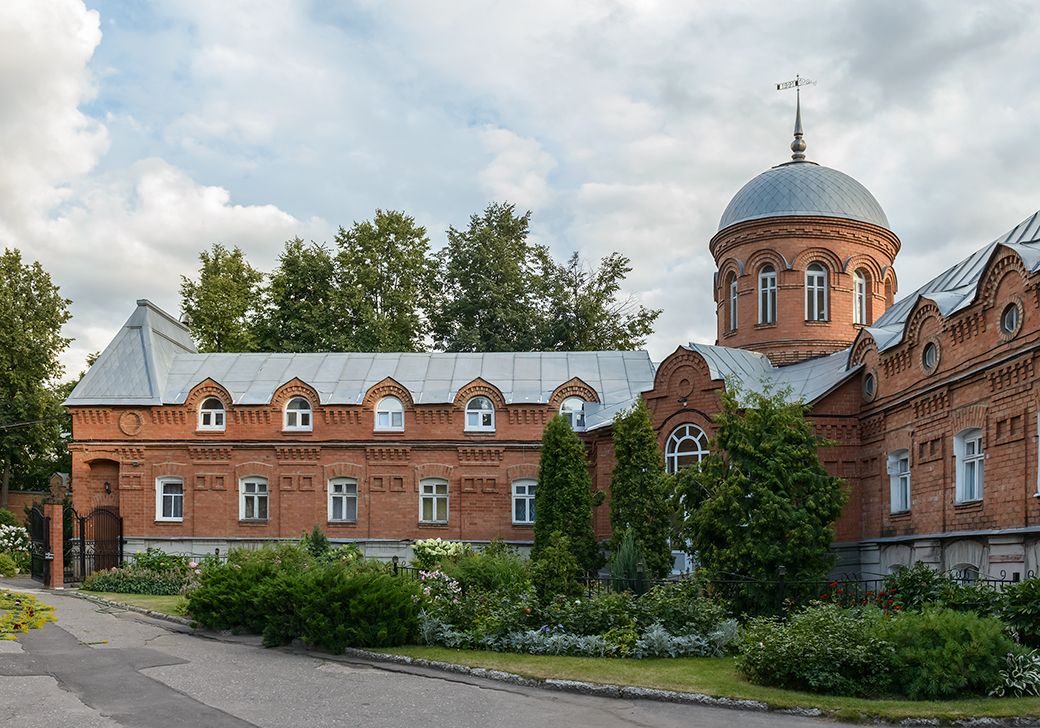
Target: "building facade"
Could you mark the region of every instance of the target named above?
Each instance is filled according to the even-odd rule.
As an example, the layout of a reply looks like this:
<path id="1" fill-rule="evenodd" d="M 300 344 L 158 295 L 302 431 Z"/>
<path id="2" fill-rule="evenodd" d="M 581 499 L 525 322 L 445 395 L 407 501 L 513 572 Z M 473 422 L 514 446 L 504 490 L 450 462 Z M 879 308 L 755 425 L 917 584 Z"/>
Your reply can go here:
<path id="1" fill-rule="evenodd" d="M 357 542 L 373 555 L 407 555 L 410 541 L 428 536 L 482 542 L 496 537 L 522 546 L 531 542 L 541 432 L 551 416 L 562 412 L 587 442 L 595 488 L 608 493 L 613 464 L 612 418 L 642 398 L 649 405 L 667 469 L 695 466 L 707 453 L 720 393 L 729 381 L 747 388 L 774 387 L 810 403 L 816 430 L 836 444 L 820 451 L 825 467 L 848 482 L 850 500 L 836 527 L 840 570 L 879 574 L 913 563 L 1020 578 L 1040 567 L 1039 388 L 1034 385 L 1040 326 L 1040 212 L 899 301 L 895 264 L 901 245 L 880 205 L 864 186 L 842 173 L 807 160 L 799 118 L 790 160 L 754 177 L 732 199 L 709 246 L 717 264 L 714 294 L 719 333 L 715 345 L 687 344 L 655 364 L 645 352 L 562 352 L 447 354 L 197 354 L 185 326 L 144 300 L 65 403 L 73 416 L 73 494 L 80 512 L 100 505 L 119 510 L 131 549 L 151 545 L 198 554 L 243 543 L 297 537 L 319 524 L 332 540 Z M 609 537 L 608 508 L 595 513 L 596 534 Z"/>

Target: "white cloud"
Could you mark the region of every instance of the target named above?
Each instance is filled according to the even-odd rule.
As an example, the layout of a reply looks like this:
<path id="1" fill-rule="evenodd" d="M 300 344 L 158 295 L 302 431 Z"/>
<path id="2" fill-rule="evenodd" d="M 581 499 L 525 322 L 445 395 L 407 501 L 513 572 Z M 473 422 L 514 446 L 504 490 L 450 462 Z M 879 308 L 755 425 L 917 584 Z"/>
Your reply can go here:
<path id="1" fill-rule="evenodd" d="M 507 129 L 489 126 L 480 132 L 483 145 L 495 156 L 479 174 L 480 183 L 491 199 L 508 200 L 521 207 L 537 211 L 549 200 L 551 192 L 547 176 L 556 165 L 552 156 L 546 152 L 536 140 L 522 137 Z"/>

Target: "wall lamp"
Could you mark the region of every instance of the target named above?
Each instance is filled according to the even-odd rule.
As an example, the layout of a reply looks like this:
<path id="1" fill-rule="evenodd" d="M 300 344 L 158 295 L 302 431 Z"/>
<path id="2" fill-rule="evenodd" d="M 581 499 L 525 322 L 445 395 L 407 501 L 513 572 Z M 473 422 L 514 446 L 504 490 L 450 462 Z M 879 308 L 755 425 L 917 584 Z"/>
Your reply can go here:
<path id="1" fill-rule="evenodd" d="M 110 482 L 106 481 L 105 481 L 103 486 L 105 494 L 108 495 L 112 494 L 111 493 L 111 487 Z"/>

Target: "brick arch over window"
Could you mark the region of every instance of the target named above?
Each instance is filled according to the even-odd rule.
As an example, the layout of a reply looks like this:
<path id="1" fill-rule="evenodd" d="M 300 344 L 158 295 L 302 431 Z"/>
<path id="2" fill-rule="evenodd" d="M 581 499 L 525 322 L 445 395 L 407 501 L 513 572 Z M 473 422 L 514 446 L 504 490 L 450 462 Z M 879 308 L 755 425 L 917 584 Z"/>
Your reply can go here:
<path id="1" fill-rule="evenodd" d="M 368 389 L 363 399 L 363 405 L 367 408 L 374 408 L 383 397 L 392 396 L 400 400 L 405 407 L 412 407 L 414 404 L 410 391 L 391 377 L 387 377 Z"/>
<path id="2" fill-rule="evenodd" d="M 689 408 L 678 411 L 668 416 L 661 424 L 658 429 L 658 438 L 663 448 L 664 444 L 675 429 L 683 424 L 696 424 L 710 439 L 714 434 L 714 424 L 710 415 L 698 409 Z"/>
<path id="3" fill-rule="evenodd" d="M 186 490 L 189 485 L 189 481 L 193 474 L 194 470 L 190 464 L 169 461 L 156 463 L 151 466 L 152 476 L 153 479 L 161 477 L 176 477 L 181 479 Z"/>
<path id="4" fill-rule="evenodd" d="M 515 480 L 524 479 L 537 480 L 539 471 L 538 465 L 533 463 L 527 464 L 519 464 L 511 466 L 506 469 L 507 480 L 511 482 Z"/>
<path id="5" fill-rule="evenodd" d="M 719 266 L 717 279 L 720 283 L 726 280 L 727 276 L 733 275 L 739 278 L 746 274 L 746 267 L 744 262 L 734 257 L 728 257 Z"/>
<path id="6" fill-rule="evenodd" d="M 587 402 L 593 402 L 598 403 L 600 400 L 596 390 L 577 377 L 575 377 L 558 386 L 550 398 L 549 403 L 553 408 L 558 410 L 563 401 L 570 397 L 578 397 Z"/>
<path id="7" fill-rule="evenodd" d="M 323 466 L 323 477 L 327 488 L 327 481 L 332 478 L 345 477 L 354 478 L 361 484 L 366 474 L 366 468 L 355 463 L 343 462 L 336 462 Z"/>
<path id="8" fill-rule="evenodd" d="M 774 250 L 768 249 L 763 249 L 755 252 L 748 259 L 745 270 L 750 273 L 757 276 L 763 267 L 767 265 L 772 265 L 779 275 L 780 271 L 791 270 L 792 266 L 783 255 Z"/>
<path id="9" fill-rule="evenodd" d="M 885 267 L 881 266 L 873 257 L 865 254 L 856 254 L 845 259 L 840 269 L 844 273 L 851 275 L 857 270 L 863 271 L 869 279 L 872 287 L 883 280 L 885 272 Z"/>
<path id="10" fill-rule="evenodd" d="M 963 407 L 953 411 L 950 416 L 949 425 L 949 433 L 956 434 L 969 429 L 981 429 L 985 438 L 986 432 L 986 425 L 987 409 L 985 405 L 979 404 Z"/>
<path id="11" fill-rule="evenodd" d="M 1020 257 L 1015 251 L 1002 248 L 998 248 L 1003 253 L 991 259 L 982 278 L 982 284 L 976 299 L 985 308 L 990 308 L 995 304 L 998 290 L 1004 278 L 1017 273 L 1023 281 L 1027 276 L 1027 272 Z"/>
<path id="12" fill-rule="evenodd" d="M 233 398 L 229 391 L 222 385 L 211 378 L 207 378 L 193 387 L 189 392 L 185 402 L 185 406 L 192 410 L 196 410 L 207 398 L 214 397 L 221 401 L 225 409 L 229 409 L 233 402 Z"/>
<path id="13" fill-rule="evenodd" d="M 488 397 L 497 409 L 505 407 L 505 401 L 504 397 L 499 389 L 485 380 L 478 377 L 460 388 L 455 396 L 454 403 L 456 407 L 464 408 L 469 401 L 475 397 L 481 396 Z"/>
<path id="14" fill-rule="evenodd" d="M 312 409 L 316 409 L 320 406 L 319 396 L 316 390 L 312 387 L 298 378 L 294 378 L 276 388 L 270 404 L 282 410 L 293 397 L 302 397 L 308 400 Z"/>
<path id="15" fill-rule="evenodd" d="M 834 252 L 825 248 L 811 248 L 801 252 L 793 262 L 792 267 L 797 270 L 806 271 L 810 265 L 815 263 L 823 266 L 827 272 L 829 282 L 833 284 L 839 271 L 842 269 L 842 261 Z"/>
<path id="16" fill-rule="evenodd" d="M 419 464 L 414 466 L 415 479 L 414 482 L 414 490 L 418 493 L 420 481 L 429 478 L 435 478 L 442 479 L 448 482 L 450 490 L 451 477 L 453 470 L 453 466 L 435 463 L 428 463 L 424 464 Z"/>
<path id="17" fill-rule="evenodd" d="M 234 476 L 236 481 L 249 477 L 262 477 L 267 479 L 273 491 L 274 487 L 273 481 L 275 474 L 275 468 L 269 464 L 257 461 L 251 461 L 234 466 Z"/>
<path id="18" fill-rule="evenodd" d="M 937 305 L 934 303 L 925 299 L 921 299 L 917 303 L 904 328 L 906 341 L 911 346 L 916 345 L 919 341 L 921 329 L 929 319 L 935 319 L 941 327 L 943 323 L 943 318 Z"/>

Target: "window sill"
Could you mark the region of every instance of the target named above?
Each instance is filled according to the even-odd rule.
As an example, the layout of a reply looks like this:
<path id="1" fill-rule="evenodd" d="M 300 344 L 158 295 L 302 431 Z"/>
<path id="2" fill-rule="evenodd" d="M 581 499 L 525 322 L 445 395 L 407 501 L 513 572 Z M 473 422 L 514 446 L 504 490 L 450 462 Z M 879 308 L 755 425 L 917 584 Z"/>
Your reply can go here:
<path id="1" fill-rule="evenodd" d="M 179 525 L 183 523 L 183 518 L 163 518 L 161 519 L 156 519 L 152 522 L 156 525 Z"/>
<path id="2" fill-rule="evenodd" d="M 421 521 L 417 524 L 419 528 L 445 528 L 449 525 L 447 521 L 440 522 L 440 521 L 435 522 L 427 521 Z"/>
<path id="3" fill-rule="evenodd" d="M 769 323 L 759 323 L 755 324 L 753 328 L 757 330 L 760 329 L 775 328 L 778 324 L 775 322 L 771 322 Z"/>
<path id="4" fill-rule="evenodd" d="M 269 519 L 239 519 L 239 525 L 248 526 L 264 526 L 269 523 Z"/>
<path id="5" fill-rule="evenodd" d="M 339 527 L 357 527 L 357 520 L 331 520 L 331 519 L 326 522 L 331 528 L 332 526 Z"/>
<path id="6" fill-rule="evenodd" d="M 831 324 L 830 320 L 810 319 L 805 320 L 805 324 L 811 326 L 827 326 Z"/>
<path id="7" fill-rule="evenodd" d="M 382 434 L 400 434 L 404 432 L 404 427 L 400 428 L 374 428 L 373 433 L 377 435 Z"/>
<path id="8" fill-rule="evenodd" d="M 529 529 L 533 529 L 534 525 L 534 522 L 513 522 L 512 525 L 515 528 Z"/>
<path id="9" fill-rule="evenodd" d="M 206 435 L 210 436 L 215 435 L 222 435 L 226 434 L 226 428 L 200 428 L 202 427 L 196 429 L 195 434 L 198 435 Z"/>
<path id="10" fill-rule="evenodd" d="M 983 504 L 983 498 L 958 502 L 953 503 L 956 510 L 982 510 Z"/>
<path id="11" fill-rule="evenodd" d="M 282 432 L 288 434 L 300 435 L 305 434 L 313 434 L 313 428 L 284 428 L 283 426 Z"/>
<path id="12" fill-rule="evenodd" d="M 908 519 L 911 515 L 911 510 L 907 510 L 895 511 L 890 512 L 889 517 L 893 520 L 903 520 Z"/>

